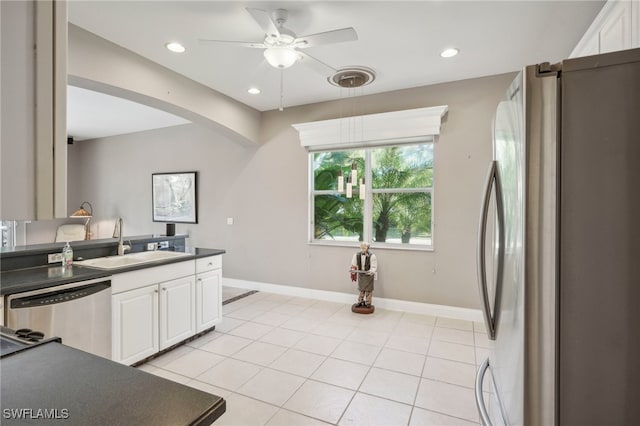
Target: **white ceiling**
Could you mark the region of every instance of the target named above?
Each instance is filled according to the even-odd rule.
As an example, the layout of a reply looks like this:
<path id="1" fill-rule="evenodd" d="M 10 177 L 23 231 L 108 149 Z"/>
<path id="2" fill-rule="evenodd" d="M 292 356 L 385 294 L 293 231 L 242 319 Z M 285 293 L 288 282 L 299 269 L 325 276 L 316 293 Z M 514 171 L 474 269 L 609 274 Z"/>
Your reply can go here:
<path id="1" fill-rule="evenodd" d="M 567 57 L 603 5 L 603 1 L 406 1 L 278 1 L 256 2 L 228 1 L 113 1 L 69 1 L 69 19 L 72 23 L 261 111 L 279 108 L 281 75 L 284 84 L 283 105 L 287 107 L 343 98 L 346 90 L 329 84 L 326 76 L 301 62 L 281 72 L 267 64 L 260 49 L 200 44 L 199 38 L 257 42 L 263 41 L 264 33 L 245 8 L 252 7 L 266 10 L 287 9 L 290 16 L 285 26 L 300 36 L 353 26 L 358 34 L 358 41 L 306 48 L 305 52 L 336 68 L 356 65 L 372 68 L 376 73 L 376 80 L 355 94 L 369 94 L 515 71 L 527 65 L 543 61 L 556 62 Z M 180 41 L 188 50 L 182 54 L 171 53 L 163 46 L 169 41 Z M 438 55 L 446 47 L 457 47 L 461 54 L 449 60 Z M 249 95 L 246 90 L 253 85 L 263 90 L 260 95 Z M 121 134 L 115 118 L 110 116 L 114 134 Z M 170 126 L 157 117 L 157 127 Z M 72 106 L 77 100 L 72 93 L 69 101 Z M 86 127 L 91 127 L 91 118 L 85 118 Z M 120 105 L 119 110 L 126 114 L 126 109 Z"/>

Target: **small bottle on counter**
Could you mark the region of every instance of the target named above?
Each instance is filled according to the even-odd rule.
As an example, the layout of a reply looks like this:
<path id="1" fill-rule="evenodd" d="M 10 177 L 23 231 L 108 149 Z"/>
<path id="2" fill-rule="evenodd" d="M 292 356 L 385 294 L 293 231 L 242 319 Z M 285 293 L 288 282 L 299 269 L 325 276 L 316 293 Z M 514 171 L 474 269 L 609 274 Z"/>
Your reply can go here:
<path id="1" fill-rule="evenodd" d="M 62 251 L 62 266 L 63 268 L 67 268 L 72 266 L 73 258 L 73 250 L 70 245 L 68 241 Z"/>

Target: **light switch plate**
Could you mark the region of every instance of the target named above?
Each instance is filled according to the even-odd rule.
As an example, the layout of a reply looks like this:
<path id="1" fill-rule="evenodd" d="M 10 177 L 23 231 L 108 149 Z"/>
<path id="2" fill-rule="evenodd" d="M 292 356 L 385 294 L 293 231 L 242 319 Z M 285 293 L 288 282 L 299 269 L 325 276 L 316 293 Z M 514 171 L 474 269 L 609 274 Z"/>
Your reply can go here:
<path id="1" fill-rule="evenodd" d="M 228 217 L 227 220 L 227 225 L 233 225 L 234 221 L 235 220 L 231 217 Z"/>

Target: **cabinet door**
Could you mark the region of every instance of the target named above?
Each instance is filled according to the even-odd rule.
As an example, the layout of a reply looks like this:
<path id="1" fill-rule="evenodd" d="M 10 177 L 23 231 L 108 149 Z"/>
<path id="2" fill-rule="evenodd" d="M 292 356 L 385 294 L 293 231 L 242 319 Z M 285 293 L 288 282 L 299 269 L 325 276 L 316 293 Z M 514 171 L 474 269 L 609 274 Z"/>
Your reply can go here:
<path id="1" fill-rule="evenodd" d="M 67 2 L 62 0 L 44 1 L 0 1 L 0 37 L 3 41 L 0 56 L 2 70 L 0 74 L 2 121 L 0 132 L 0 142 L 2 154 L 0 172 L 2 185 L 0 217 L 6 220 L 46 219 L 67 217 L 67 137 L 66 114 L 67 72 Z"/>
<path id="2" fill-rule="evenodd" d="M 160 323 L 160 350 L 164 349 L 194 335 L 195 333 L 195 289 L 194 276 L 191 276 L 159 284 L 160 290 L 160 309 L 159 313 Z"/>
<path id="3" fill-rule="evenodd" d="M 158 335 L 158 288 L 156 284 L 112 296 L 112 359 L 123 364 L 130 365 L 158 352 L 159 348 Z"/>
<path id="4" fill-rule="evenodd" d="M 222 269 L 217 269 L 209 272 L 198 274 L 196 284 L 196 299 L 197 303 L 196 312 L 196 332 L 200 332 L 209 328 L 215 325 L 220 321 L 222 309 L 221 283 Z"/>
<path id="5" fill-rule="evenodd" d="M 632 37 L 631 44 L 631 48 L 640 48 L 640 1 L 636 1 L 631 3 L 631 15 L 632 13 L 631 22 Z"/>
<path id="6" fill-rule="evenodd" d="M 612 9 L 599 32 L 600 48 L 599 53 L 604 53 L 622 50 L 631 48 L 631 2 L 625 1 L 615 2 L 615 7 Z"/>
<path id="7" fill-rule="evenodd" d="M 590 26 L 569 57 L 572 58 L 605 53 L 633 48 L 634 44 L 633 37 L 638 37 L 638 30 L 636 22 L 638 20 L 637 11 L 640 7 L 637 1 L 608 1 L 602 8 Z"/>

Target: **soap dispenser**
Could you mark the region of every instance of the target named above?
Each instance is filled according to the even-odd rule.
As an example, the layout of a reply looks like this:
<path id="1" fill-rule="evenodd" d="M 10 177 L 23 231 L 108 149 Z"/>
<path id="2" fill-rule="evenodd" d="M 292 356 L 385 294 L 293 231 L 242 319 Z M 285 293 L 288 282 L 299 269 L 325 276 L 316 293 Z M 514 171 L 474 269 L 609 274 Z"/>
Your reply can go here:
<path id="1" fill-rule="evenodd" d="M 73 260 L 73 250 L 70 245 L 68 241 L 67 241 L 62 251 L 62 267 L 64 268 L 71 267 Z"/>

